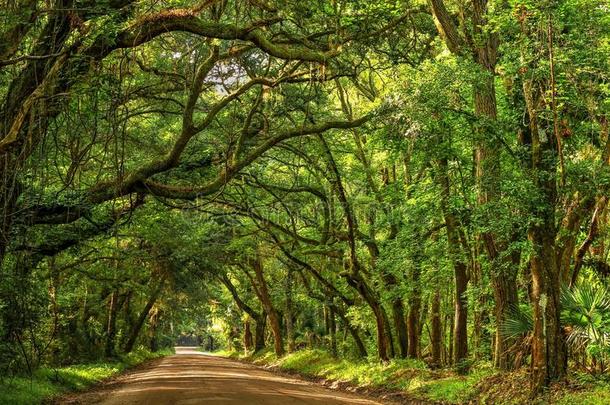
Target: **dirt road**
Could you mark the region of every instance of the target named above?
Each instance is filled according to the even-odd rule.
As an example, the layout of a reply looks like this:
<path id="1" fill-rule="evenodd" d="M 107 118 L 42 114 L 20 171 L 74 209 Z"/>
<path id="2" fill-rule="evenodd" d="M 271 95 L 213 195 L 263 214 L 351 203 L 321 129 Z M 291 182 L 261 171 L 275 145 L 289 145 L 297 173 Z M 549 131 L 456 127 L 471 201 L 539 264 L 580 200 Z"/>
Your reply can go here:
<path id="1" fill-rule="evenodd" d="M 63 399 L 59 404 L 101 404 L 105 405 L 182 404 L 232 404 L 256 405 L 325 404 L 333 405 L 364 404 L 382 404 L 375 401 L 328 389 L 300 380 L 281 376 L 249 365 L 226 359 L 203 354 L 191 348 L 176 348 L 176 355 L 170 356 L 119 377 L 111 382 L 89 392 Z"/>

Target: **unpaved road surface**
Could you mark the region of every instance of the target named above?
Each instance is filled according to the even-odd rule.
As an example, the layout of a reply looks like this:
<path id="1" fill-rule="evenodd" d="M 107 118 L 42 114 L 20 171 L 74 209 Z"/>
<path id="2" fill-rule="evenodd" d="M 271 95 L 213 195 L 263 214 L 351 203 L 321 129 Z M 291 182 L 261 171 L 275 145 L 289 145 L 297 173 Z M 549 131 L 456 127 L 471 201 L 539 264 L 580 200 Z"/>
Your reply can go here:
<path id="1" fill-rule="evenodd" d="M 57 403 L 62 404 L 144 405 L 169 404 L 184 405 L 188 404 L 275 405 L 307 404 L 327 404 L 331 405 L 364 404 L 370 405 L 382 403 L 349 394 L 324 388 L 308 382 L 275 374 L 250 365 L 218 357 L 211 356 L 198 352 L 193 348 L 176 348 L 176 354 L 127 373 L 90 391 L 64 398 Z"/>

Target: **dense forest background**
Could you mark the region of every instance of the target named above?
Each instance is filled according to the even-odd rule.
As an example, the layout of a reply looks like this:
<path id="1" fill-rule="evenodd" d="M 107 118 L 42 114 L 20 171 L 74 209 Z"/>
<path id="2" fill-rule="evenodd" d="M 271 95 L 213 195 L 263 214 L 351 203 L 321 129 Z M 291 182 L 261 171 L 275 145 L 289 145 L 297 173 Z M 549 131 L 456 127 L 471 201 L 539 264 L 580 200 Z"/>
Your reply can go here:
<path id="1" fill-rule="evenodd" d="M 607 377 L 610 357 L 609 233 L 610 143 L 610 6 L 605 0 L 234 0 L 174 1 L 2 0 L 0 6 L 0 375 L 17 375 L 43 367 L 83 363 L 118 356 L 144 346 L 154 350 L 173 345 L 180 336 L 211 337 L 224 348 L 249 352 L 272 348 L 276 355 L 318 347 L 339 358 L 389 363 L 402 358 L 418 359 L 422 367 L 467 374 L 482 367 L 527 373 L 532 396 L 575 372 Z"/>

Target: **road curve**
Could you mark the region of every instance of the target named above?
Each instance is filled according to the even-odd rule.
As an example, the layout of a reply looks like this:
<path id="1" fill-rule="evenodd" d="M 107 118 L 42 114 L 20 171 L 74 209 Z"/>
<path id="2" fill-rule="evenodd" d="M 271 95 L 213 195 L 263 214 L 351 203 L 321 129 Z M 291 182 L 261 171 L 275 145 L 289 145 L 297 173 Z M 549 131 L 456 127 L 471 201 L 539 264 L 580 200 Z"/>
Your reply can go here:
<path id="1" fill-rule="evenodd" d="M 223 358 L 203 354 L 192 348 L 176 348 L 176 354 L 120 376 L 111 382 L 91 391 L 61 399 L 58 404 L 146 405 L 169 404 L 175 405 L 200 404 L 214 404 L 283 405 L 300 404 L 333 405 L 382 404 L 375 401 L 350 394 L 324 388 L 305 381 L 281 376 L 250 365 Z"/>

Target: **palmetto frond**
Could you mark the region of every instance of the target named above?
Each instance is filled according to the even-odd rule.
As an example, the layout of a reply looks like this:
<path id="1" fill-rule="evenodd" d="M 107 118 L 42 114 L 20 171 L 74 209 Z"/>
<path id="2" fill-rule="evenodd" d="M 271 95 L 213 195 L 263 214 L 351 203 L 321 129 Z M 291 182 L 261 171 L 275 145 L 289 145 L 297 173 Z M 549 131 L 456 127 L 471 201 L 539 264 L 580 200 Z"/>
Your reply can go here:
<path id="1" fill-rule="evenodd" d="M 504 322 L 500 327 L 500 333 L 505 337 L 514 337 L 526 335 L 533 330 L 533 317 L 530 307 L 514 307 Z"/>
<path id="2" fill-rule="evenodd" d="M 610 316 L 610 297 L 607 290 L 600 286 L 595 286 L 589 284 L 570 289 L 563 290 L 562 299 L 563 310 L 562 317 L 563 323 L 571 326 L 568 336 L 567 341 L 570 345 L 577 349 L 583 349 L 592 344 L 598 347 L 610 347 L 610 333 L 606 328 L 606 321 Z"/>

